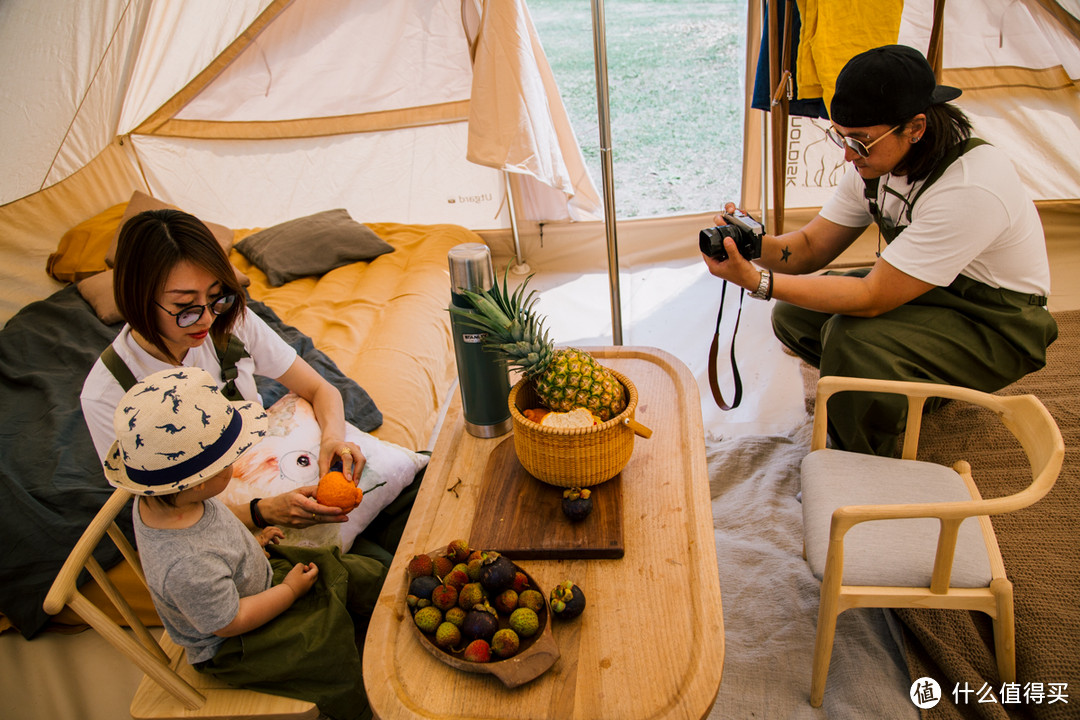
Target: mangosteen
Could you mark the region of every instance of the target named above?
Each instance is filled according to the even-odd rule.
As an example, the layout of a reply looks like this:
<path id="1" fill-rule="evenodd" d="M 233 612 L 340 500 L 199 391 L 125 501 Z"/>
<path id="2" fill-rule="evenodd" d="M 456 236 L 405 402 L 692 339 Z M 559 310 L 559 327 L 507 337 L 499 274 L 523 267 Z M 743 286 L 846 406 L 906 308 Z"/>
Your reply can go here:
<path id="1" fill-rule="evenodd" d="M 486 608 L 480 609 L 474 609 L 467 612 L 461 627 L 462 632 L 466 637 L 474 639 L 483 639 L 489 642 L 499 627 L 499 621 L 493 609 Z M 475 606 L 479 608 L 484 606 Z"/>
<path id="2" fill-rule="evenodd" d="M 484 588 L 492 593 L 498 593 L 511 585 L 517 572 L 516 566 L 506 557 L 493 551 L 486 554 L 481 564 L 479 576 L 479 581 Z"/>
<path id="3" fill-rule="evenodd" d="M 585 519 L 591 512 L 593 507 L 593 503 L 590 490 L 577 487 L 564 490 L 561 506 L 563 512 L 571 522 L 579 522 Z"/>
<path id="4" fill-rule="evenodd" d="M 574 618 L 581 614 L 585 608 L 586 600 L 583 591 L 571 581 L 567 580 L 556 586 L 550 593 L 550 609 L 556 618 L 567 620 Z"/>
<path id="5" fill-rule="evenodd" d="M 433 590 L 441 584 L 439 580 L 431 575 L 426 576 L 418 576 L 412 580 L 409 587 L 408 594 L 415 596 L 420 599 L 431 599 Z"/>

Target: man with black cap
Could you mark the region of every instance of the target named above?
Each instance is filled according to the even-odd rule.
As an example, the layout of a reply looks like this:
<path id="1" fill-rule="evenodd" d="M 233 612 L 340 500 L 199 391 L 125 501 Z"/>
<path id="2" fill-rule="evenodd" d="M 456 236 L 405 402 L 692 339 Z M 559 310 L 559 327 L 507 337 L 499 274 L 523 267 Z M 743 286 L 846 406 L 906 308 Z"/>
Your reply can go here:
<path id="1" fill-rule="evenodd" d="M 1044 366 L 1046 348 L 1057 337 L 1057 325 L 1045 307 L 1051 278 L 1042 227 L 1035 208 L 1006 154 L 971 135 L 971 124 L 961 110 L 951 103 L 962 91 L 938 84 L 930 65 L 918 51 L 900 44 L 874 48 L 852 58 L 838 74 L 827 134 L 853 166 L 818 215 L 798 231 L 763 238 L 761 258 L 752 263 L 742 257 L 729 237 L 726 262 L 704 257 L 711 273 L 751 291 L 753 297 L 778 299 L 772 316 L 775 335 L 792 351 L 828 375 L 939 382 L 993 392 Z M 830 402 L 830 437 L 840 449 L 892 456 L 906 417 L 905 401 L 897 396 L 842 393 Z M 873 221 L 886 244 L 871 269 L 814 275 L 856 240 Z"/>

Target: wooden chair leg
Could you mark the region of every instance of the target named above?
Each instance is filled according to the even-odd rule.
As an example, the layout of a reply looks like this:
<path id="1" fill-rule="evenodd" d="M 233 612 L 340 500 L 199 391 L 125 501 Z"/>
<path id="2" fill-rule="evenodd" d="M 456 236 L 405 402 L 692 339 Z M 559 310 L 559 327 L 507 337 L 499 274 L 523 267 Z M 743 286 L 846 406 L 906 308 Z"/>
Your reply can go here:
<path id="1" fill-rule="evenodd" d="M 996 578 L 991 583 L 991 590 L 996 599 L 996 616 L 993 620 L 993 627 L 996 659 L 1000 682 L 1015 682 L 1016 678 L 1015 655 L 1015 631 L 1013 589 L 1012 583 L 1004 578 Z"/>
<path id="2" fill-rule="evenodd" d="M 822 706 L 827 677 L 834 641 L 838 613 L 839 597 L 838 588 L 830 590 L 827 584 L 823 584 L 822 594 L 820 602 L 812 667 L 810 703 L 814 708 Z"/>

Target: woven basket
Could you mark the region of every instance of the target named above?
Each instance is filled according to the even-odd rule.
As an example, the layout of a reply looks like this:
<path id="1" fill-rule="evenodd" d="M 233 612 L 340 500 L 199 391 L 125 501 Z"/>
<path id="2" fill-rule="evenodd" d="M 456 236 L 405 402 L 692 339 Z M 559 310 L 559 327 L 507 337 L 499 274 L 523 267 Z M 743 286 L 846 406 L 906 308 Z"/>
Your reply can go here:
<path id="1" fill-rule="evenodd" d="M 638 400 L 637 390 L 630 380 L 618 372 L 610 371 L 625 388 L 628 400 L 627 405 L 621 413 L 608 421 L 590 427 L 574 428 L 549 428 L 527 419 L 521 412 L 526 409 L 539 407 L 543 404 L 537 398 L 534 381 L 521 380 L 511 389 L 508 401 L 514 428 L 514 443 L 519 462 L 528 473 L 546 483 L 561 487 L 583 487 L 600 484 L 619 474 L 628 462 L 633 451 L 635 427 L 646 430 L 632 420 Z"/>

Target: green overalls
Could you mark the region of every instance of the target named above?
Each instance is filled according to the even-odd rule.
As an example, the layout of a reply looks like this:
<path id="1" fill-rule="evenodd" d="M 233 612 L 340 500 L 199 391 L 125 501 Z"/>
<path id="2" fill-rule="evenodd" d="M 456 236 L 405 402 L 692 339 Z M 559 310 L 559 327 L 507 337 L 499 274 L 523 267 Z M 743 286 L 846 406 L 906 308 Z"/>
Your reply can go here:
<path id="1" fill-rule="evenodd" d="M 774 307 L 772 321 L 777 339 L 821 372 L 822 377 L 831 375 L 932 382 L 969 387 L 986 392 L 997 391 L 1045 365 L 1046 349 L 1057 337 L 1057 324 L 1045 307 L 1046 297 L 996 288 L 959 274 L 948 287 L 937 287 L 899 307 L 873 318 L 826 314 L 779 302 Z M 906 402 L 903 397 L 883 394 L 839 393 L 829 403 L 829 434 L 840 449 L 892 457 L 906 422 Z M 963 153 L 985 142 L 974 138 L 952 148 L 907 206 L 906 217 L 910 224 L 912 208 L 919 196 Z M 896 238 L 908 225 L 895 225 L 882 215 L 876 203 L 877 179 L 867 182 L 866 194 L 872 215 L 887 243 Z M 869 267 L 843 274 L 865 277 Z"/>

